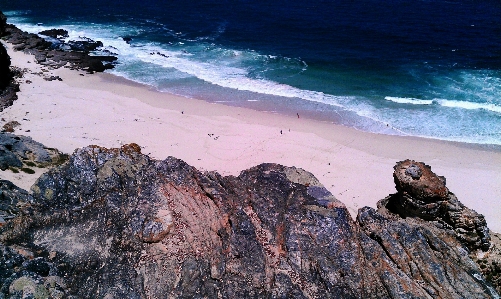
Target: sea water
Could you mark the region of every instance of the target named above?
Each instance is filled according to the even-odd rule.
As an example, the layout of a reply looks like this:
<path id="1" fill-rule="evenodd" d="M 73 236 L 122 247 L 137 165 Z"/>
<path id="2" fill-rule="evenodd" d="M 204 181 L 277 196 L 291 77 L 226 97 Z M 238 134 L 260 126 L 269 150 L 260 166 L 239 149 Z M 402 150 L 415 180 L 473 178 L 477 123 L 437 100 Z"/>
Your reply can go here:
<path id="1" fill-rule="evenodd" d="M 70 40 L 89 38 L 102 41 L 104 45 L 95 54 L 111 53 L 119 57 L 112 74 L 155 87 L 159 90 L 209 101 L 325 120 L 371 132 L 418 136 L 471 143 L 501 145 L 501 2 L 497 0 L 476 1 L 436 0 L 385 0 L 277 1 L 247 0 L 216 1 L 204 0 L 182 1 L 125 0 L 119 1 L 63 1 L 3 0 L 0 7 L 11 23 L 26 31 L 36 33 L 45 29 L 60 28 L 68 30 Z"/>

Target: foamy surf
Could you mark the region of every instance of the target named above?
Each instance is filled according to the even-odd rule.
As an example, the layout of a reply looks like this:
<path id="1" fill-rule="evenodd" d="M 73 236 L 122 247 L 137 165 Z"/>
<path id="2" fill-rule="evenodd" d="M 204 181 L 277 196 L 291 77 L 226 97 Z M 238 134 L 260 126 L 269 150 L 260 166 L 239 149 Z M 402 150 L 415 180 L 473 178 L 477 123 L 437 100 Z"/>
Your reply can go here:
<path id="1" fill-rule="evenodd" d="M 408 98 L 390 97 L 388 96 L 384 99 L 391 102 L 402 104 L 423 105 L 431 105 L 435 104 L 444 107 L 453 108 L 457 108 L 471 110 L 484 110 L 501 114 L 501 106 L 491 103 L 481 103 L 462 101 L 451 100 L 441 99 L 425 100 L 413 98 Z"/>
<path id="2" fill-rule="evenodd" d="M 388 96 L 384 98 L 386 99 L 385 100 L 397 103 L 403 104 L 422 105 L 431 105 L 435 102 L 432 100 L 424 100 L 413 98 L 408 98 L 392 97 Z"/>
<path id="3" fill-rule="evenodd" d="M 279 52 L 258 50 L 248 46 L 221 43 L 219 39 L 230 31 L 232 23 L 222 22 L 212 30 L 180 30 L 170 23 L 164 23 L 159 19 L 143 19 L 136 17 L 115 23 L 61 22 L 39 24 L 29 19 L 29 13 L 7 12 L 10 21 L 23 30 L 34 33 L 53 28 L 67 29 L 69 36 L 67 40 L 89 39 L 102 41 L 104 46 L 95 54 L 112 53 L 118 57 L 116 67 L 109 72 L 151 86 L 161 91 L 233 105 L 262 105 L 266 110 L 304 113 L 329 115 L 332 121 L 363 130 L 388 134 L 400 134 L 475 143 L 501 144 L 501 73 L 496 70 L 443 68 L 439 65 L 412 61 L 391 69 L 372 70 L 373 66 L 363 69 L 359 63 L 346 68 L 343 63 L 325 64 L 303 58 L 299 55 L 283 55 Z M 123 37 L 131 37 L 132 41 L 126 42 Z"/>

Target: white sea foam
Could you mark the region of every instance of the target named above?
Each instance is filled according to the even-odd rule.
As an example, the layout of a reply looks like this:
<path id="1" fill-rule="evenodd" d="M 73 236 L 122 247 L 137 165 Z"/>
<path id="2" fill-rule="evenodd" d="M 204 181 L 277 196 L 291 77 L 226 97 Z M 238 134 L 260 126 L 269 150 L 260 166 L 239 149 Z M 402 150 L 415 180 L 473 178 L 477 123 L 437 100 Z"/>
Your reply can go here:
<path id="1" fill-rule="evenodd" d="M 387 97 L 388 96 L 384 99 L 393 102 L 403 104 L 424 105 L 428 105 L 437 104 L 443 107 L 454 108 L 458 108 L 472 110 L 481 109 L 501 114 L 501 106 L 491 103 L 482 103 L 463 101 L 452 100 L 442 99 L 424 100 L 413 98 Z"/>
<path id="2" fill-rule="evenodd" d="M 393 97 L 388 96 L 384 98 L 386 99 L 385 100 L 397 103 L 404 104 L 423 105 L 431 105 L 433 104 L 433 100 L 424 100 L 415 98 L 411 98 Z"/>
<path id="3" fill-rule="evenodd" d="M 487 103 L 480 103 L 461 101 L 438 99 L 436 100 L 441 106 L 445 107 L 454 108 L 459 108 L 471 110 L 481 109 L 501 114 L 501 106 L 495 105 L 497 104 Z"/>
<path id="4" fill-rule="evenodd" d="M 217 59 L 210 61 L 200 61 L 193 58 L 180 51 L 168 51 L 154 46 L 150 46 L 136 53 L 137 57 L 143 61 L 161 66 L 165 68 L 172 68 L 191 75 L 197 78 L 216 85 L 237 90 L 248 91 L 263 94 L 292 98 L 296 98 L 323 103 L 340 107 L 343 106 L 342 102 L 346 100 L 346 97 L 339 97 L 316 91 L 304 90 L 288 85 L 264 79 L 250 78 L 248 70 L 243 67 L 234 66 L 231 60 L 222 61 Z M 240 59 L 243 54 L 240 50 L 235 59 Z M 164 55 L 156 54 L 160 53 Z"/>
<path id="5" fill-rule="evenodd" d="M 350 98 L 326 94 L 322 92 L 301 89 L 288 85 L 265 79 L 251 78 L 247 69 L 239 64 L 246 63 L 245 58 L 249 56 L 249 61 L 262 59 L 269 60 L 277 60 L 276 56 L 261 55 L 251 50 L 244 52 L 240 50 L 228 49 L 221 49 L 221 56 L 203 60 L 199 60 L 186 50 L 190 46 L 178 41 L 178 49 L 166 49 L 165 45 L 145 44 L 132 47 L 119 37 L 138 30 L 133 28 L 120 28 L 97 24 L 58 25 L 58 27 L 68 31 L 69 37 L 65 40 L 77 40 L 85 38 L 102 41 L 104 45 L 103 49 L 107 49 L 119 55 L 119 62 L 126 63 L 137 60 L 158 65 L 165 68 L 172 68 L 205 81 L 222 87 L 268 95 L 292 98 L 298 98 L 310 101 L 318 102 L 343 108 L 343 102 Z M 55 26 L 44 25 L 40 26 L 21 22 L 15 25 L 26 32 L 37 33 L 43 30 L 51 29 Z M 301 71 L 306 70 L 307 64 L 301 60 Z M 284 61 L 291 61 L 291 58 L 284 58 Z M 222 56 L 226 60 L 221 60 Z"/>
<path id="6" fill-rule="evenodd" d="M 499 75 L 491 77 L 466 71 L 462 76 L 455 76 L 453 81 L 444 80 L 441 91 L 432 95 L 438 97 L 430 100 L 409 97 L 387 96 L 384 100 L 402 105 L 386 105 L 382 108 L 375 105 L 371 100 L 358 96 L 338 96 L 318 91 L 303 89 L 274 81 L 269 74 L 277 71 L 280 76 L 300 73 L 308 69 L 306 62 L 297 59 L 259 53 L 250 49 L 231 49 L 203 41 L 175 40 L 170 44 L 165 44 L 135 40 L 130 45 L 123 40 L 122 36 L 135 36 L 141 33 L 141 29 L 128 26 L 121 27 L 98 24 L 44 25 L 36 25 L 24 23 L 21 15 L 17 26 L 23 30 L 34 33 L 53 28 L 62 28 L 68 30 L 69 34 L 68 40 L 77 40 L 85 37 L 103 42 L 103 48 L 118 55 L 118 65 L 112 72 L 123 77 L 153 86 L 161 89 L 163 82 L 180 79 L 195 78 L 221 87 L 266 95 L 300 99 L 340 107 L 339 111 L 351 111 L 361 117 L 355 121 L 349 120 L 349 124 L 362 129 L 379 132 L 387 126 L 394 132 L 419 136 L 467 142 L 499 144 L 501 139 L 498 132 L 500 126 L 495 120 L 501 112 L 499 101 Z M 485 124 L 479 113 L 474 110 L 490 111 L 489 121 Z M 478 103 L 456 99 L 460 98 L 469 99 L 478 94 L 482 95 L 477 99 Z M 414 105 L 412 114 L 404 113 L 412 107 L 407 105 Z M 457 123 L 458 118 L 462 118 L 462 124 Z M 246 101 L 258 101 L 251 98 Z M 431 105 L 433 109 L 424 108 Z"/>

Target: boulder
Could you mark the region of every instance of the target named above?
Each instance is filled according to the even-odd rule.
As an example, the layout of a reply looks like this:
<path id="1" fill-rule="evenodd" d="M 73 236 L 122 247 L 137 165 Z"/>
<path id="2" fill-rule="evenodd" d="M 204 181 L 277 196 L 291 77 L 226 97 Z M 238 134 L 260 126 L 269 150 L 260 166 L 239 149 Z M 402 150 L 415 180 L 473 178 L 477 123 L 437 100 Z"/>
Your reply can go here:
<path id="1" fill-rule="evenodd" d="M 28 167 L 49 167 L 62 164 L 67 159 L 67 155 L 60 153 L 57 149 L 48 148 L 26 136 L 20 136 L 4 132 L 0 132 L 0 170 L 13 169 L 18 172 L 17 168 L 21 168 L 30 172 Z"/>
<path id="2" fill-rule="evenodd" d="M 394 169 L 394 177 L 397 193 L 381 201 L 378 205 L 387 209 L 403 217 L 418 217 L 425 220 L 432 221 L 437 221 L 453 229 L 461 241 L 471 250 L 481 249 L 488 250 L 490 246 L 490 238 L 489 231 L 484 216 L 464 206 L 453 193 L 448 190 L 445 178 L 438 176 L 431 171 L 431 167 L 421 162 L 417 162 L 412 160 L 406 160 L 397 163 Z"/>

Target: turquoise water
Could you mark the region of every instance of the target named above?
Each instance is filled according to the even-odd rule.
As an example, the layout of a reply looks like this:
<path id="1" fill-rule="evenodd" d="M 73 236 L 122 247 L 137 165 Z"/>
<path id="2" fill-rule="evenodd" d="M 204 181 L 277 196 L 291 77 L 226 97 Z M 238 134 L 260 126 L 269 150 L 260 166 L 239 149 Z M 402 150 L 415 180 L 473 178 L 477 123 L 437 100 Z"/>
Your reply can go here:
<path id="1" fill-rule="evenodd" d="M 261 1 L 201 1 L 161 3 L 157 1 L 144 1 L 139 5 L 133 1 L 110 2 L 88 1 L 84 3 L 71 0 L 62 7 L 55 1 L 41 2 L 29 1 L 8 1 L 0 7 L 8 17 L 8 21 L 27 31 L 35 33 L 45 29 L 64 28 L 70 32 L 70 40 L 89 38 L 102 41 L 105 46 L 97 52 L 118 54 L 118 61 L 111 73 L 155 87 L 159 90 L 211 101 L 294 115 L 298 113 L 372 132 L 408 135 L 482 144 L 501 144 L 501 3 L 497 1 L 358 1 L 314 1 L 310 3 L 295 1 L 277 1 L 272 3 Z M 129 44 L 124 41 L 123 37 L 133 38 Z"/>

